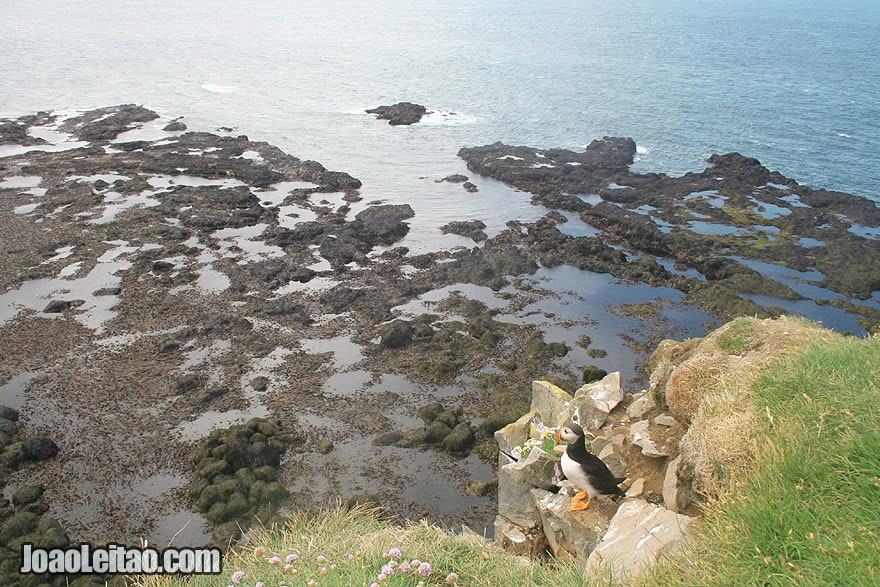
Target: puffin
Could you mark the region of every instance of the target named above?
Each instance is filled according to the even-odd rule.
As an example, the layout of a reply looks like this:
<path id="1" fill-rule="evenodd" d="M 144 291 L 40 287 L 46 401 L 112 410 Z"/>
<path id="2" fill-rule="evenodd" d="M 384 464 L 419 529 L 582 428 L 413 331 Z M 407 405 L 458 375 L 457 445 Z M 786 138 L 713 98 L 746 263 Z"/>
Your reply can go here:
<path id="1" fill-rule="evenodd" d="M 586 510 L 590 505 L 592 498 L 601 494 L 612 495 L 626 495 L 617 485 L 625 479 L 614 477 L 604 462 L 587 450 L 585 444 L 585 433 L 581 426 L 575 423 L 571 423 L 558 428 L 556 435 L 557 443 L 564 441 L 568 443 L 567 448 L 561 458 L 561 467 L 565 477 L 575 484 L 582 491 L 575 495 L 570 506 L 570 511 Z"/>

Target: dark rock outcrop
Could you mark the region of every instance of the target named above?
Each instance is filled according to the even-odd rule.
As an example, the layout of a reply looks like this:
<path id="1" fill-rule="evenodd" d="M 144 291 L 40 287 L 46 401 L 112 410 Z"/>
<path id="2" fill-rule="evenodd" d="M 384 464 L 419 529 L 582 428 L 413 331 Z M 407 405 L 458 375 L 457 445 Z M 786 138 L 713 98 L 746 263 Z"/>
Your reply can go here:
<path id="1" fill-rule="evenodd" d="M 426 107 L 409 102 L 402 102 L 392 105 L 380 106 L 375 108 L 366 110 L 367 113 L 376 114 L 377 119 L 388 120 L 390 125 L 394 126 L 403 125 L 409 125 L 418 123 L 427 112 Z"/>

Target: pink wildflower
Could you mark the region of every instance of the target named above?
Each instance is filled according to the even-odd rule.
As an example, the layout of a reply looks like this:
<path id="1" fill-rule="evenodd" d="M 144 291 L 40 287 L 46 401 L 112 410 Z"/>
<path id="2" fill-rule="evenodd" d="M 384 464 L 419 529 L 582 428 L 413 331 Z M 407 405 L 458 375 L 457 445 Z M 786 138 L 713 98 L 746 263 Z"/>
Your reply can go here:
<path id="1" fill-rule="evenodd" d="M 319 571 L 320 574 L 323 575 L 327 575 L 329 571 L 328 571 L 327 567 L 321 567 Z"/>
<path id="2" fill-rule="evenodd" d="M 416 568 L 421 564 L 421 561 L 417 559 L 413 559 L 410 563 L 411 567 Z"/>
<path id="3" fill-rule="evenodd" d="M 289 571 L 293 570 L 293 566 L 290 564 L 285 564 L 283 568 L 285 571 Z"/>
<path id="4" fill-rule="evenodd" d="M 316 558 L 317 562 L 322 563 L 324 563 L 328 561 L 327 557 L 323 555 L 318 555 Z"/>
<path id="5" fill-rule="evenodd" d="M 288 554 L 285 558 L 286 562 L 291 563 L 297 560 L 298 560 L 299 556 L 297 554 L 291 553 L 292 554 Z"/>
<path id="6" fill-rule="evenodd" d="M 410 573 L 413 569 L 409 563 L 403 562 L 405 563 L 400 564 L 399 569 L 402 573 L 406 574 Z"/>
<path id="7" fill-rule="evenodd" d="M 272 557 L 267 560 L 268 564 L 273 565 L 279 564 L 283 561 L 282 560 L 281 558 L 277 556 Z"/>
<path id="8" fill-rule="evenodd" d="M 255 583 L 255 587 L 265 587 L 263 582 L 259 581 Z"/>
<path id="9" fill-rule="evenodd" d="M 318 585 L 318 583 L 316 580 L 312 579 L 307 582 L 307 586 L 310 587 L 314 587 Z"/>
<path id="10" fill-rule="evenodd" d="M 399 558 L 403 555 L 400 549 L 396 548 L 393 548 L 388 551 L 388 556 L 391 558 L 395 558 L 393 559 Z"/>
<path id="11" fill-rule="evenodd" d="M 239 583 L 245 576 L 245 572 L 241 570 L 237 570 L 237 571 L 233 573 L 231 579 L 232 583 Z"/>
<path id="12" fill-rule="evenodd" d="M 430 563 L 424 562 L 418 566 L 417 571 L 420 576 L 427 576 L 432 573 L 432 569 Z"/>
<path id="13" fill-rule="evenodd" d="M 348 561 L 351 562 L 355 562 L 356 558 L 354 554 L 348 554 L 347 557 Z"/>
<path id="14" fill-rule="evenodd" d="M 395 569 L 388 565 L 386 565 L 381 568 L 381 573 L 387 576 L 391 576 L 395 573 Z"/>

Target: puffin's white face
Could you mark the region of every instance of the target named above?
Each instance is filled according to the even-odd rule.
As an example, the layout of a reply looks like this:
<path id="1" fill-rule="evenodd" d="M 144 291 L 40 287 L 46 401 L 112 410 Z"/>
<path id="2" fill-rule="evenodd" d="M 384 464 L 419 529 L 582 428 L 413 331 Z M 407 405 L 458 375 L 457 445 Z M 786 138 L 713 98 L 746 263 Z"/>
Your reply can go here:
<path id="1" fill-rule="evenodd" d="M 562 426 L 559 430 L 557 434 L 557 439 L 564 441 L 567 443 L 573 443 L 579 438 L 580 434 L 579 434 L 569 426 Z"/>

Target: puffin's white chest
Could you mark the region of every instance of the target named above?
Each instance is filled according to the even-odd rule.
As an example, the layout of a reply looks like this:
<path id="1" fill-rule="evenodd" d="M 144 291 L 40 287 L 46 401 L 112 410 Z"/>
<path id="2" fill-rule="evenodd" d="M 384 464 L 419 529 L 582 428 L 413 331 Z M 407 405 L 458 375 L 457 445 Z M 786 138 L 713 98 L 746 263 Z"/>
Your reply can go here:
<path id="1" fill-rule="evenodd" d="M 561 460 L 561 467 L 565 477 L 581 489 L 587 492 L 590 498 L 598 496 L 600 493 L 592 484 L 588 476 L 581 465 L 570 457 L 567 453 L 563 453 Z"/>

